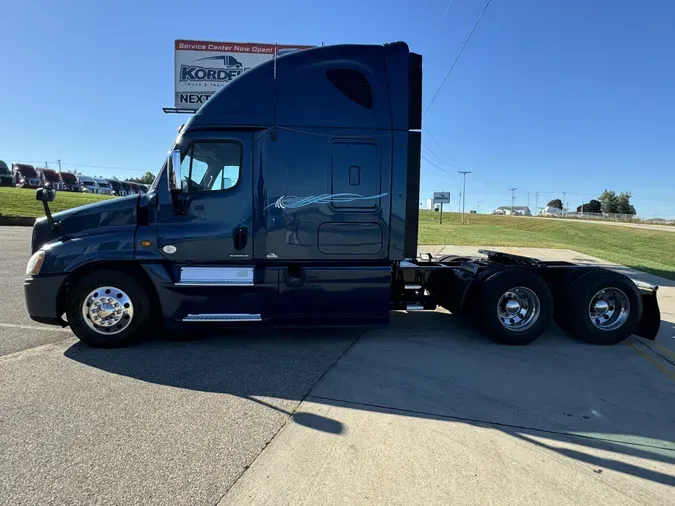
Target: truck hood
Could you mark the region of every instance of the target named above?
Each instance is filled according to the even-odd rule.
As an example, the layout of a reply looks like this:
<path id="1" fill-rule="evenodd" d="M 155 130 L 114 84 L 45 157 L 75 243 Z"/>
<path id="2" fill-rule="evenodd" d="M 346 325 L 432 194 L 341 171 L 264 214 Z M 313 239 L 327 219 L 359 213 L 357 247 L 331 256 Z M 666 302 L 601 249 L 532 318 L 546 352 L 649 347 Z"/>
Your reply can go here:
<path id="1" fill-rule="evenodd" d="M 49 241 L 87 234 L 101 234 L 109 232 L 111 228 L 137 226 L 137 211 L 139 196 L 132 195 L 127 197 L 111 199 L 74 208 L 53 214 L 53 218 L 57 228 L 56 234 L 51 230 L 45 217 L 38 218 L 34 224 L 32 239 L 32 252 L 36 251 Z"/>

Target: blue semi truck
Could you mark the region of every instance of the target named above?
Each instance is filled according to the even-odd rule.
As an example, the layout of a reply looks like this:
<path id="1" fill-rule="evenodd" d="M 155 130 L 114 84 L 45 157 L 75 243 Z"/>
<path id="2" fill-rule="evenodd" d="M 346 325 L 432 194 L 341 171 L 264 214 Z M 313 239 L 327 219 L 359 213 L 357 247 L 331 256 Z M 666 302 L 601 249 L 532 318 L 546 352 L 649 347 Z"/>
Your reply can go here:
<path id="1" fill-rule="evenodd" d="M 37 191 L 47 216 L 36 221 L 32 236 L 32 255 L 26 268 L 25 299 L 32 320 L 70 327 L 82 341 L 93 346 L 121 346 L 136 343 L 151 329 L 223 325 L 385 325 L 392 310 L 419 311 L 442 307 L 472 319 L 501 344 L 528 344 L 540 336 L 555 319 L 566 330 L 593 344 L 614 344 L 633 334 L 654 340 L 661 324 L 655 288 L 605 269 L 489 252 L 486 258 L 421 258 L 417 256 L 418 208 L 422 114 L 422 59 L 403 42 L 381 45 L 334 45 L 298 51 L 261 64 L 226 84 L 183 125 L 161 170 L 148 193 L 105 201 L 50 215 L 48 203 L 55 195 L 48 187 Z"/>

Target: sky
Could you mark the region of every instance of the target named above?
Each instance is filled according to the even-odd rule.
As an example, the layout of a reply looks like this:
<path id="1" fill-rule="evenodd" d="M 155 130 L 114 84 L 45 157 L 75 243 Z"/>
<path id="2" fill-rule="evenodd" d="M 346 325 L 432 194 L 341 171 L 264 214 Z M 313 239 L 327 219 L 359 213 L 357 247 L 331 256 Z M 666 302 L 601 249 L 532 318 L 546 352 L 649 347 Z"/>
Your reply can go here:
<path id="1" fill-rule="evenodd" d="M 603 190 L 630 191 L 639 215 L 675 218 L 675 2 L 671 0 L 493 0 L 424 119 L 421 198 L 430 197 L 434 191 L 451 191 L 451 208 L 455 209 L 462 183 L 458 170 L 468 170 L 465 208 L 488 212 L 500 205 L 511 205 L 511 188 L 515 188 L 516 205 L 535 205 L 535 192 L 539 192 L 538 206 L 564 195 L 570 208 L 599 195 Z M 425 110 L 485 6 L 486 0 L 343 0 L 336 2 L 301 0 L 240 2 L 163 0 L 155 2 L 119 0 L 115 2 L 10 0 L 3 3 L 3 42 L 0 52 L 0 159 L 56 167 L 59 158 L 64 170 L 75 169 L 89 175 L 132 177 L 159 170 L 186 115 L 164 115 L 162 107 L 173 105 L 173 41 L 179 39 L 291 44 L 380 43 L 402 40 L 423 57 Z"/>

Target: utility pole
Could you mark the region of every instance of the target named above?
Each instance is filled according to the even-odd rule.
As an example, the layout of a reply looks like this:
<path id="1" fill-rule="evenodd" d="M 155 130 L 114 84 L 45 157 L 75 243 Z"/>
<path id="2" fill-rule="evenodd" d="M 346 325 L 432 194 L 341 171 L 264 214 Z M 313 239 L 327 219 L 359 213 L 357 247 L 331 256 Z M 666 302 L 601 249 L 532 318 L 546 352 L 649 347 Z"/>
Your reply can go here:
<path id="1" fill-rule="evenodd" d="M 59 172 L 61 172 L 61 160 L 59 159 L 57 160 L 59 168 Z"/>
<path id="2" fill-rule="evenodd" d="M 512 200 L 511 213 L 512 217 L 514 215 L 515 197 L 515 191 L 518 189 L 514 187 L 509 189 L 512 193 Z"/>
<path id="3" fill-rule="evenodd" d="M 565 212 L 565 208 L 566 192 L 563 192 L 562 209 L 562 215 L 564 218 Z"/>
<path id="4" fill-rule="evenodd" d="M 530 192 L 528 192 L 527 195 L 527 206 L 529 209 L 530 203 Z"/>
<path id="5" fill-rule="evenodd" d="M 466 176 L 472 172 L 470 171 L 458 171 L 458 173 L 463 175 L 463 190 L 462 195 L 463 193 L 462 202 L 462 224 L 464 224 L 465 201 L 466 191 Z"/>
<path id="6" fill-rule="evenodd" d="M 539 191 L 535 192 L 535 215 L 537 214 L 538 210 L 538 203 Z"/>
<path id="7" fill-rule="evenodd" d="M 459 192 L 458 205 L 458 213 L 461 212 L 461 206 L 462 196 L 462 192 Z"/>
<path id="8" fill-rule="evenodd" d="M 480 208 L 480 204 L 484 201 L 477 201 L 476 204 L 476 213 L 479 214 Z"/>
<path id="9" fill-rule="evenodd" d="M 48 163 L 49 162 L 45 161 L 45 168 L 48 168 Z"/>

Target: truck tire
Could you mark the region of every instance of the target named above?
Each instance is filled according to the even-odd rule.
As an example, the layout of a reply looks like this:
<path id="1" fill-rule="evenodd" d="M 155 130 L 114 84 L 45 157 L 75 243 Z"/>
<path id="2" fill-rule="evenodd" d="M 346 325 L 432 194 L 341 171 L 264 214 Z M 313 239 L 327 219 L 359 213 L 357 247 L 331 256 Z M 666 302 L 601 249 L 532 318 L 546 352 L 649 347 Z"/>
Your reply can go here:
<path id="1" fill-rule="evenodd" d="M 588 273 L 603 269 L 596 267 L 592 267 L 588 269 L 566 269 L 561 279 L 553 283 L 554 311 L 554 319 L 557 325 L 563 330 L 567 332 L 572 332 L 569 324 L 573 321 L 570 317 L 570 306 L 569 302 L 573 297 L 573 284 L 578 278 Z"/>
<path id="2" fill-rule="evenodd" d="M 477 313 L 479 323 L 492 339 L 499 343 L 507 345 L 525 345 L 531 343 L 547 330 L 551 322 L 553 311 L 553 301 L 551 291 L 547 283 L 540 277 L 523 270 L 509 269 L 497 272 L 484 281 L 476 301 L 480 305 L 480 309 Z"/>
<path id="3" fill-rule="evenodd" d="M 123 270 L 106 269 L 86 274 L 69 290 L 66 311 L 67 320 L 72 330 L 81 341 L 93 347 L 122 347 L 138 343 L 151 320 L 151 308 L 150 299 L 144 287 L 129 273 Z"/>
<path id="4" fill-rule="evenodd" d="M 609 270 L 599 269 L 584 274 L 574 281 L 566 294 L 568 299 L 565 305 L 568 318 L 565 327 L 570 333 L 591 344 L 602 345 L 611 345 L 619 343 L 636 331 L 642 312 L 642 299 L 639 290 L 633 281 L 621 274 Z"/>

